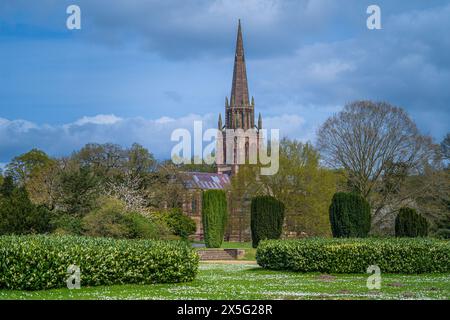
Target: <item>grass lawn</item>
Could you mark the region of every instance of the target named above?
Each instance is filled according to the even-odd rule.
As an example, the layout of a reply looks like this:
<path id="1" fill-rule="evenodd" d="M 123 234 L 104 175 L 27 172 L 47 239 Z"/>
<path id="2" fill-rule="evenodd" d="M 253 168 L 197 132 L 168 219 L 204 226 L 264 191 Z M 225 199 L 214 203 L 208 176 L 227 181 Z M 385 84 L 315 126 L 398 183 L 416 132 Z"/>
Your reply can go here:
<path id="1" fill-rule="evenodd" d="M 124 285 L 83 288 L 79 290 L 60 289 L 32 292 L 0 290 L 0 299 L 181 299 L 185 300 L 190 299 L 450 299 L 450 274 L 406 275 L 400 275 L 388 274 L 382 275 L 382 290 L 369 291 L 366 287 L 367 275 L 336 275 L 306 274 L 265 270 L 253 264 L 225 264 L 201 263 L 198 276 L 195 281 L 189 283 L 173 284 L 139 285 Z"/>

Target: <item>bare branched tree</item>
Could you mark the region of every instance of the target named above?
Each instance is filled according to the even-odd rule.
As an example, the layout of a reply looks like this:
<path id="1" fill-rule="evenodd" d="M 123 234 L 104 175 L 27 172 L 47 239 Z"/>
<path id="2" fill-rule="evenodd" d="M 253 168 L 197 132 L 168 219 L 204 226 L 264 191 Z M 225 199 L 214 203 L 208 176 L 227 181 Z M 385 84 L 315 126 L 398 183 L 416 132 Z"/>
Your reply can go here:
<path id="1" fill-rule="evenodd" d="M 345 170 L 352 189 L 360 193 L 374 205 L 374 200 L 371 196 L 376 190 L 377 194 L 377 202 L 374 208 L 376 213 L 385 206 L 390 195 L 397 193 L 408 175 L 419 174 L 426 164 L 433 161 L 435 147 L 432 143 L 431 138 L 420 134 L 415 124 L 403 109 L 384 103 L 376 103 L 369 101 L 356 101 L 345 106 L 343 111 L 329 118 L 318 131 L 318 147 L 325 163 L 329 166 Z"/>

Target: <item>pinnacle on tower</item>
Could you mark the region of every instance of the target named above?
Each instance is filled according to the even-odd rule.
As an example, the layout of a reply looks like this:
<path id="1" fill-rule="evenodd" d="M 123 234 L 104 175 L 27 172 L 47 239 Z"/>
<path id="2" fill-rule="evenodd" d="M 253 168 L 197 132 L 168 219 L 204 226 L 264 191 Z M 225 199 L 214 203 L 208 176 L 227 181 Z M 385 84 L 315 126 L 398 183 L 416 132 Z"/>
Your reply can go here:
<path id="1" fill-rule="evenodd" d="M 249 104 L 248 82 L 247 81 L 246 69 L 244 53 L 243 39 L 241 25 L 240 21 L 239 19 L 236 47 L 233 77 L 231 95 L 231 107 L 236 107 L 236 104 L 241 105 L 248 106 Z"/>
<path id="2" fill-rule="evenodd" d="M 262 118 L 261 113 L 259 113 L 258 120 L 258 130 L 262 129 Z"/>

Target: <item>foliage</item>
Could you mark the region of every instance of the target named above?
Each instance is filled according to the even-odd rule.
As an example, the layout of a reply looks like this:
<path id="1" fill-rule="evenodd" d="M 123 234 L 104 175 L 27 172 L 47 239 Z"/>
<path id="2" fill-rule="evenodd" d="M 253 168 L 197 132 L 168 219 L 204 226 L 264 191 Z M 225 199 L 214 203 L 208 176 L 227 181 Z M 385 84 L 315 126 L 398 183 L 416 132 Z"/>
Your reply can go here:
<path id="1" fill-rule="evenodd" d="M 334 237 L 367 237 L 370 230 L 371 222 L 371 212 L 369 204 L 364 198 L 357 194 L 353 193 L 347 193 L 339 192 L 334 195 L 329 210 L 332 232 Z"/>
<path id="2" fill-rule="evenodd" d="M 370 204 L 373 210 L 372 229 L 373 234 L 383 234 L 387 224 L 392 229 L 395 214 L 401 206 L 405 205 L 405 199 L 413 201 L 427 189 L 429 185 L 423 185 L 418 188 L 406 188 L 408 177 L 422 174 L 427 165 L 437 165 L 440 152 L 429 136 L 422 135 L 414 122 L 403 109 L 383 102 L 361 101 L 356 101 L 346 105 L 342 111 L 330 117 L 319 129 L 317 139 L 320 152 L 325 164 L 331 167 L 344 170 L 349 186 L 349 191 L 356 192 L 362 195 Z"/>
<path id="3" fill-rule="evenodd" d="M 414 209 L 406 207 L 400 208 L 400 210 L 396 218 L 395 223 L 395 235 L 398 237 L 423 237 L 427 236 L 428 232 L 428 221 L 423 217 Z"/>
<path id="4" fill-rule="evenodd" d="M 446 273 L 450 272 L 450 242 L 439 240 L 423 238 L 385 238 L 349 239 L 327 239 L 311 238 L 307 239 L 289 241 L 273 240 L 263 241 L 259 244 L 256 255 L 258 264 L 264 268 L 276 270 L 288 270 L 300 272 L 352 273 L 365 273 L 369 265 L 378 265 L 383 273 L 403 273 L 407 274 L 422 273 L 433 273 L 437 272 Z"/>
<path id="5" fill-rule="evenodd" d="M 366 199 L 374 190 L 382 175 L 389 171 L 393 164 L 402 164 L 409 171 L 415 169 L 430 158 L 431 138 L 421 136 L 416 126 L 404 110 L 386 103 L 377 103 L 369 101 L 356 101 L 345 106 L 344 110 L 328 119 L 322 126 L 318 133 L 318 145 L 324 159 L 329 165 L 347 170 L 353 187 Z"/>
<path id="6" fill-rule="evenodd" d="M 186 215 L 179 209 L 172 209 L 168 211 L 163 213 L 162 214 L 163 219 L 175 235 L 179 236 L 183 239 L 188 239 L 188 237 L 196 232 L 196 225 L 195 221 Z"/>
<path id="7" fill-rule="evenodd" d="M 437 229 L 434 234 L 437 237 L 445 239 L 450 239 L 450 209 L 441 219 L 436 222 Z"/>
<path id="8" fill-rule="evenodd" d="M 99 195 L 100 182 L 99 179 L 89 167 L 80 167 L 74 163 L 70 163 L 68 167 L 61 173 L 60 180 L 60 196 L 58 200 L 58 205 L 65 213 L 82 216 L 94 208 L 97 199 Z"/>
<path id="9" fill-rule="evenodd" d="M 202 197 L 202 219 L 205 245 L 209 248 L 220 248 L 223 240 L 228 216 L 226 193 L 222 190 L 208 190 L 203 192 Z"/>
<path id="10" fill-rule="evenodd" d="M 51 213 L 44 207 L 35 205 L 31 202 L 25 189 L 21 187 L 17 188 L 13 185 L 10 184 L 10 180 L 7 176 L 2 186 L 2 196 L 0 199 L 0 234 L 21 234 L 44 233 L 51 231 L 51 223 L 50 225 Z"/>
<path id="11" fill-rule="evenodd" d="M 229 192 L 229 203 L 230 209 L 228 210 L 239 217 L 232 223 L 228 223 L 226 234 L 236 234 L 240 237 L 236 240 L 243 241 L 251 241 L 249 232 L 251 227 L 251 199 L 258 195 L 264 194 L 263 186 L 258 178 L 260 168 L 255 165 L 240 165 L 237 173 L 231 176 L 231 183 L 228 188 Z"/>
<path id="12" fill-rule="evenodd" d="M 12 176 L 15 181 L 21 186 L 24 186 L 32 174 L 37 170 L 48 165 L 55 160 L 50 159 L 46 153 L 37 149 L 33 149 L 26 153 L 13 158 L 11 162 L 7 165 L 6 170 L 7 175 Z"/>
<path id="13" fill-rule="evenodd" d="M 332 198 L 343 178 L 342 172 L 329 170 L 320 166 L 318 151 L 310 144 L 284 138 L 280 141 L 279 172 L 272 176 L 261 176 L 260 179 L 264 191 L 259 193 L 272 195 L 284 203 L 286 207 L 286 224 L 290 231 L 304 232 L 311 236 L 330 236 L 331 232 L 328 209 Z"/>
<path id="14" fill-rule="evenodd" d="M 126 225 L 129 227 L 128 238 L 133 239 L 171 239 L 171 230 L 161 221 L 153 217 L 145 216 L 141 213 L 137 212 L 129 212 L 125 214 Z"/>
<path id="15" fill-rule="evenodd" d="M 104 238 L 98 238 L 42 236 L 2 236 L 0 240 L 0 255 L 2 263 L 0 267 L 0 288 L 19 290 L 40 290 L 65 287 L 68 276 L 67 271 L 68 267 L 73 264 L 80 267 L 81 286 L 92 286 L 122 284 L 137 284 L 168 283 L 192 281 L 197 273 L 198 263 L 198 256 L 194 250 L 185 243 L 170 241 L 136 240 L 116 240 Z"/>
<path id="16" fill-rule="evenodd" d="M 83 235 L 85 231 L 83 226 L 83 222 L 82 218 L 77 216 L 66 214 L 67 213 L 56 212 L 51 222 L 54 229 L 53 233 L 60 235 Z"/>
<path id="17" fill-rule="evenodd" d="M 83 235 L 98 237 L 125 238 L 134 239 L 138 238 L 147 239 L 156 239 L 165 235 L 157 220 L 153 220 L 149 217 L 144 216 L 140 213 L 127 211 L 124 203 L 117 199 L 104 197 L 99 200 L 98 208 L 90 212 L 82 219 Z"/>
<path id="18" fill-rule="evenodd" d="M 85 235 L 97 237 L 126 238 L 129 236 L 129 229 L 127 224 L 127 220 L 125 216 L 125 207 L 121 201 L 111 198 L 105 198 L 99 201 L 99 208 L 92 211 L 83 218 L 83 226 L 85 230 Z"/>
<path id="19" fill-rule="evenodd" d="M 33 170 L 26 183 L 25 187 L 29 195 L 30 199 L 34 204 L 46 206 L 49 210 L 54 210 L 58 200 L 62 196 L 60 185 L 61 166 L 60 168 L 61 161 L 54 160 Z"/>
<path id="20" fill-rule="evenodd" d="M 270 239 L 279 239 L 282 233 L 285 206 L 282 202 L 270 196 L 259 196 L 252 199 L 251 206 L 251 222 L 252 244 L 255 249 L 261 240 Z"/>
<path id="21" fill-rule="evenodd" d="M 450 161 L 450 133 L 447 133 L 440 145 L 442 154 L 444 159 L 448 161 Z"/>
<path id="22" fill-rule="evenodd" d="M 14 181 L 12 176 L 6 176 L 3 180 L 1 185 L 0 188 L 0 195 L 6 197 L 10 197 L 15 189 L 15 186 Z"/>

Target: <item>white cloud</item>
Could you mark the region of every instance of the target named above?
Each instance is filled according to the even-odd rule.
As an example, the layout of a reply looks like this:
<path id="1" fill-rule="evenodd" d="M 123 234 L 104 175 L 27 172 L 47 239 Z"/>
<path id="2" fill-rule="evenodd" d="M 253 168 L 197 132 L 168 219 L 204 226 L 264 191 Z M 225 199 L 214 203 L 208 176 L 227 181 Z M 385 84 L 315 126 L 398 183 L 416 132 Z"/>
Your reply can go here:
<path id="1" fill-rule="evenodd" d="M 104 143 L 108 142 L 116 143 L 127 147 L 136 142 L 147 148 L 159 158 L 164 159 L 169 158 L 171 149 L 176 143 L 170 140 L 172 131 L 181 128 L 186 129 L 192 132 L 194 121 L 203 121 L 203 130 L 216 127 L 217 115 L 213 114 L 200 115 L 194 114 L 190 114 L 177 118 L 162 117 L 156 120 L 139 117 L 133 118 L 121 118 L 114 115 L 99 115 L 92 117 L 83 117 L 73 122 L 57 125 L 51 125 L 45 124 L 41 125 L 21 120 L 9 120 L 0 118 L 0 161 L 6 162 L 15 156 L 28 151 L 33 148 L 40 148 L 52 156 L 59 156 L 68 155 L 74 151 L 79 149 L 87 143 Z M 280 128 L 280 135 L 297 138 L 306 137 L 303 126 L 305 122 L 303 118 L 294 114 L 284 114 L 280 116 L 263 118 L 263 124 L 265 128 Z"/>
<path id="2" fill-rule="evenodd" d="M 87 124 L 100 124 L 98 125 L 105 124 L 114 124 L 122 120 L 122 119 L 111 114 L 112 115 L 97 115 L 93 117 L 89 117 L 85 116 L 78 120 L 73 123 L 75 125 L 81 126 Z"/>

